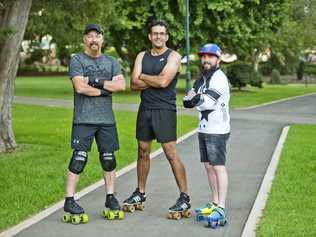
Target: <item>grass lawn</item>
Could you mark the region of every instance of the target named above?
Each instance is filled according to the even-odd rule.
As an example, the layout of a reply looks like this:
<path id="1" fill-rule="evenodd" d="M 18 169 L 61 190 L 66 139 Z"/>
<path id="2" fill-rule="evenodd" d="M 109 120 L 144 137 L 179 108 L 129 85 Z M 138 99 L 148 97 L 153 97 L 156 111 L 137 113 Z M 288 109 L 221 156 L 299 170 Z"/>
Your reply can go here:
<path id="1" fill-rule="evenodd" d="M 310 236 L 308 237 L 316 236 L 316 207 L 315 203 L 316 199 L 316 148 L 315 144 L 316 138 L 316 125 L 293 125 L 290 129 L 282 154 L 276 175 L 266 207 L 263 213 L 263 217 L 257 229 L 257 236 Z"/>
<path id="2" fill-rule="evenodd" d="M 54 108 L 50 108 L 37 106 L 15 105 L 13 113 L 14 115 L 14 128 L 16 137 L 19 147 L 16 152 L 4 155 L 0 155 L 0 188 L 1 192 L 0 213 L 0 231 L 9 227 L 36 213 L 63 198 L 64 194 L 65 175 L 72 152 L 70 148 L 70 137 L 72 113 L 72 109 Z M 121 149 L 117 154 L 118 164 L 118 169 L 127 165 L 136 159 L 136 150 L 135 129 L 136 113 L 130 112 L 115 112 L 118 126 Z M 98 154 L 94 145 L 93 150 L 89 155 L 89 161 L 80 181 L 78 187 L 78 191 L 101 178 L 101 168 L 99 164 Z M 190 116 L 179 116 L 178 121 L 178 135 L 180 136 L 194 129 L 197 125 L 197 118 Z M 157 149 L 158 144 L 154 144 L 154 149 Z"/>
<path id="3" fill-rule="evenodd" d="M 233 108 L 250 106 L 264 103 L 284 98 L 302 95 L 308 93 L 316 92 L 316 85 L 308 85 L 307 89 L 303 84 L 275 85 L 266 85 L 266 83 L 262 89 L 252 87 L 248 87 L 242 91 L 232 90 L 231 101 L 231 105 Z M 16 84 L 15 95 L 20 96 L 63 99 L 73 99 L 73 91 L 71 83 L 67 77 L 17 77 Z M 139 92 L 131 91 L 128 88 L 126 91 L 113 94 L 113 101 L 119 103 L 140 103 Z M 185 94 L 185 80 L 178 80 L 177 89 L 177 104 L 182 105 L 182 99 Z"/>

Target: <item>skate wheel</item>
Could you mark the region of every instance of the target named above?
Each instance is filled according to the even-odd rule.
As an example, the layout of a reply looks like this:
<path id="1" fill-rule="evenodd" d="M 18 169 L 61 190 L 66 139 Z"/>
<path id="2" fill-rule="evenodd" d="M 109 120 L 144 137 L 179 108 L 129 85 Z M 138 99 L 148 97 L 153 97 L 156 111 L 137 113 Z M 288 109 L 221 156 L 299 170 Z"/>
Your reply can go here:
<path id="1" fill-rule="evenodd" d="M 128 209 L 129 212 L 133 213 L 135 211 L 135 207 L 133 206 L 129 206 Z"/>
<path id="2" fill-rule="evenodd" d="M 181 218 L 181 214 L 176 212 L 176 213 L 173 214 L 173 219 L 178 220 L 182 219 Z"/>
<path id="3" fill-rule="evenodd" d="M 107 218 L 107 219 L 111 220 L 115 219 L 115 214 L 114 213 L 110 211 L 109 213 L 108 211 Z"/>
<path id="4" fill-rule="evenodd" d="M 208 227 L 213 228 L 211 229 L 216 229 L 218 225 L 218 222 L 208 222 Z"/>
<path id="5" fill-rule="evenodd" d="M 107 210 L 102 210 L 101 215 L 102 217 L 106 218 L 107 214 Z"/>
<path id="6" fill-rule="evenodd" d="M 81 220 L 80 216 L 76 215 L 74 216 L 72 216 L 71 220 L 72 224 L 77 224 L 75 225 L 80 224 Z"/>
<path id="7" fill-rule="evenodd" d="M 187 210 L 183 212 L 183 216 L 187 218 L 189 218 L 193 215 L 192 214 L 190 210 Z"/>
<path id="8" fill-rule="evenodd" d="M 170 212 L 167 217 L 168 219 L 172 219 L 177 220 L 181 219 L 182 216 L 181 215 L 179 212 Z"/>
<path id="9" fill-rule="evenodd" d="M 68 214 L 64 214 L 62 218 L 63 222 L 65 222 L 66 223 L 71 221 L 71 216 Z"/>
<path id="10" fill-rule="evenodd" d="M 219 222 L 219 226 L 225 226 L 227 224 L 227 220 L 220 220 Z"/>
<path id="11" fill-rule="evenodd" d="M 119 211 L 118 214 L 118 219 L 121 220 L 124 218 L 124 212 L 123 211 Z"/>
<path id="12" fill-rule="evenodd" d="M 204 220 L 204 216 L 200 214 L 197 214 L 196 217 L 196 221 L 199 222 Z"/>
<path id="13" fill-rule="evenodd" d="M 143 211 L 144 209 L 144 205 L 142 204 L 137 204 L 136 207 L 137 210 Z"/>
<path id="14" fill-rule="evenodd" d="M 88 223 L 89 219 L 87 214 L 82 214 L 81 217 L 81 222 L 85 224 L 86 223 Z"/>

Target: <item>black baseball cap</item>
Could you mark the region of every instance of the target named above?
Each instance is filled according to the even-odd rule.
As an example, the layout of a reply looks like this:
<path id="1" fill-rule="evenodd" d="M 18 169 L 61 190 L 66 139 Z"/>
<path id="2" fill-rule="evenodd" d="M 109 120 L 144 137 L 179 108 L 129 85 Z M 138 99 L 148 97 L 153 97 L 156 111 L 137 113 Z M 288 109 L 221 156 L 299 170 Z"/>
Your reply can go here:
<path id="1" fill-rule="evenodd" d="M 88 24 L 85 28 L 83 33 L 84 35 L 88 33 L 93 30 L 94 30 L 99 33 L 103 34 L 103 32 L 100 26 L 95 24 Z"/>

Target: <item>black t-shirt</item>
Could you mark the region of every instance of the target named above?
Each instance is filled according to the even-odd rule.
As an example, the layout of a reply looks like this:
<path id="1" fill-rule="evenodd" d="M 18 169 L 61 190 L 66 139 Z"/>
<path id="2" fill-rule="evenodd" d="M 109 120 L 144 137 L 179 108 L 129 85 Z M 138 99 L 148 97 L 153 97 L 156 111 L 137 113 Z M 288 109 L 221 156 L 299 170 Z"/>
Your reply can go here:
<path id="1" fill-rule="evenodd" d="M 158 88 L 150 87 L 142 91 L 141 92 L 141 101 L 140 108 L 145 110 L 148 109 L 161 109 L 176 110 L 176 85 L 178 77 L 178 72 L 175 77 L 169 85 L 165 88 Z M 168 57 L 172 51 L 171 49 L 167 49 L 163 54 L 157 56 L 153 56 L 150 51 L 146 51 L 143 58 L 142 63 L 142 73 L 149 75 L 159 75 L 167 63 Z"/>

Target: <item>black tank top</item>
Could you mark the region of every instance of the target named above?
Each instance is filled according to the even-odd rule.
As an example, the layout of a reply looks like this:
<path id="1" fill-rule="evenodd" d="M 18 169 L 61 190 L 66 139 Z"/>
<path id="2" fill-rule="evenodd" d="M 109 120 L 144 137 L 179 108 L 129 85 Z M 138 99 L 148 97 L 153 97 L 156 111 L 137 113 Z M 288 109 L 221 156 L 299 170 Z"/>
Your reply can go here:
<path id="1" fill-rule="evenodd" d="M 155 88 L 151 87 L 141 91 L 141 100 L 140 109 L 161 109 L 176 110 L 176 85 L 179 73 L 177 73 L 174 78 L 169 85 L 165 88 Z M 153 56 L 150 51 L 150 50 L 145 52 L 142 62 L 142 73 L 149 75 L 159 75 L 167 63 L 168 57 L 172 51 L 171 49 L 167 49 L 164 53 L 158 56 Z"/>

